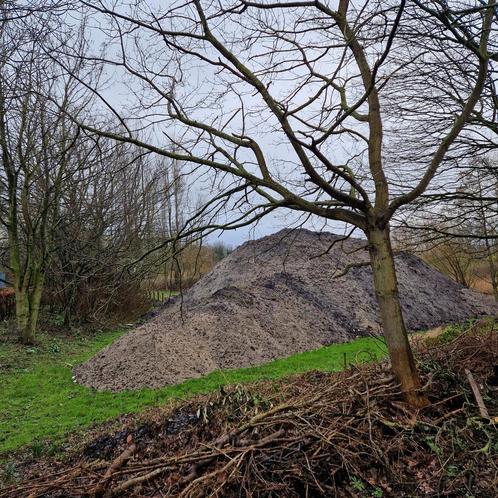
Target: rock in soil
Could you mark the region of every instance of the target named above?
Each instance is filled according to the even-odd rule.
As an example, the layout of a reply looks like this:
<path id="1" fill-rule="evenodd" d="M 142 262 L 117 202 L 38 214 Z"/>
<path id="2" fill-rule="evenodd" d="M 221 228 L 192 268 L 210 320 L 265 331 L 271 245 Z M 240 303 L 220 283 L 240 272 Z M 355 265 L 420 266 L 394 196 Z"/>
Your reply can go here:
<path id="1" fill-rule="evenodd" d="M 130 332 L 74 370 L 77 382 L 101 390 L 119 390 L 160 387 L 203 375 L 217 369 L 247 367 L 333 343 L 348 341 L 360 336 L 381 333 L 371 271 L 368 266 L 352 268 L 343 276 L 336 278 L 350 264 L 368 261 L 368 251 L 363 240 L 353 239 L 341 242 L 336 235 L 305 230 L 284 230 L 276 234 L 243 244 L 222 261 L 196 284 L 150 320 Z M 412 330 L 426 329 L 480 315 L 496 315 L 498 310 L 491 298 L 464 288 L 411 254 L 403 253 L 395 257 L 402 305 L 408 328 Z"/>

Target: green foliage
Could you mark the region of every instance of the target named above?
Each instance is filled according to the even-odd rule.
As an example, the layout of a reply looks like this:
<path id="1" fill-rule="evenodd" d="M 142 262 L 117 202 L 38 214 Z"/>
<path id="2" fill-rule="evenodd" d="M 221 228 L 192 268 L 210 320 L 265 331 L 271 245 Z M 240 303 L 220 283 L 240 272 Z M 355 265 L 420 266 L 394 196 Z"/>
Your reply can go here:
<path id="1" fill-rule="evenodd" d="M 211 246 L 212 249 L 215 262 L 219 262 L 227 256 L 232 252 L 232 248 L 229 246 L 220 241 L 212 245 Z"/>
<path id="2" fill-rule="evenodd" d="M 350 480 L 352 487 L 357 491 L 363 491 L 367 488 L 366 487 L 362 480 L 356 477 L 357 476 L 352 476 Z"/>
<path id="3" fill-rule="evenodd" d="M 0 381 L 2 385 L 0 392 L 0 455 L 30 444 L 33 454 L 41 450 L 39 442 L 51 437 L 52 445 L 70 431 L 110 419 L 122 414 L 137 412 L 148 406 L 158 405 L 174 399 L 183 399 L 196 394 L 217 390 L 223 385 L 248 383 L 264 379 L 277 379 L 287 375 L 313 370 L 330 371 L 342 370 L 345 364 L 380 359 L 386 355 L 385 346 L 381 340 L 374 338 L 361 338 L 349 343 L 331 345 L 314 351 L 301 353 L 257 367 L 214 372 L 202 378 L 189 380 L 182 383 L 155 390 L 149 389 L 122 393 L 100 392 L 75 384 L 72 379 L 72 366 L 87 359 L 122 335 L 126 331 L 99 332 L 88 338 L 80 336 L 55 342 L 53 338 L 41 335 L 35 353 L 27 353 L 25 348 L 9 343 L 0 344 Z"/>
<path id="4" fill-rule="evenodd" d="M 45 310 L 44 309 L 45 314 L 44 318 L 48 323 L 57 327 L 62 327 L 64 324 L 64 313 L 60 312 L 52 312 L 50 313 Z"/>
<path id="5" fill-rule="evenodd" d="M 154 290 L 149 292 L 149 298 L 154 301 L 161 302 L 167 301 L 170 297 L 174 297 L 180 293 L 178 291 L 166 290 Z"/>
<path id="6" fill-rule="evenodd" d="M 460 470 L 458 466 L 454 465 L 449 465 L 445 467 L 445 471 L 448 476 L 451 477 L 456 477 L 460 472 Z"/>
<path id="7" fill-rule="evenodd" d="M 441 451 L 439 447 L 435 441 L 432 437 L 426 437 L 425 440 L 425 442 L 430 450 L 434 453 L 438 455 L 442 452 Z"/>
<path id="8" fill-rule="evenodd" d="M 61 346 L 56 342 L 55 342 L 49 346 L 49 351 L 54 354 L 59 353 L 60 353 L 61 349 Z"/>
<path id="9" fill-rule="evenodd" d="M 350 483 L 353 489 L 359 492 L 360 496 L 364 497 L 379 498 L 383 498 L 383 492 L 381 488 L 377 487 L 370 487 L 359 478 L 353 475 L 350 479 Z"/>
<path id="10" fill-rule="evenodd" d="M 33 458 L 36 459 L 40 457 L 44 454 L 44 445 L 42 441 L 36 440 L 30 444 L 29 449 L 32 454 Z"/>
<path id="11" fill-rule="evenodd" d="M 8 461 L 1 467 L 0 474 L 0 482 L 4 482 L 7 484 L 14 481 L 18 478 L 19 474 L 16 463 L 12 461 Z"/>
<path id="12" fill-rule="evenodd" d="M 445 326 L 441 333 L 435 337 L 427 339 L 426 343 L 431 346 L 447 344 L 452 342 L 465 333 L 472 331 L 472 334 L 486 334 L 496 328 L 497 323 L 495 317 L 485 317 L 478 320 L 474 319 L 470 319 L 464 322 L 451 324 Z"/>
<path id="13" fill-rule="evenodd" d="M 467 328 L 471 326 L 471 323 L 467 324 L 451 324 L 446 327 L 442 333 L 438 338 L 439 344 L 446 344 L 452 341 L 462 334 Z"/>

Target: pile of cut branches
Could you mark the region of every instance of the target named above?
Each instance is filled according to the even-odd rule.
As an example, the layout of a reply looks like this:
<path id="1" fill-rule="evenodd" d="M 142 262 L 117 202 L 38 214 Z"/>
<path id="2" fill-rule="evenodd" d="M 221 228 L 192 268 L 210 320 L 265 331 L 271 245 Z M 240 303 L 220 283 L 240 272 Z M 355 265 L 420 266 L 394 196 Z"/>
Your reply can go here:
<path id="1" fill-rule="evenodd" d="M 498 496 L 498 430 L 494 420 L 498 413 L 498 397 L 493 384 L 493 368 L 498 362 L 498 338 L 496 332 L 484 334 L 465 334 L 447 345 L 429 349 L 418 357 L 430 406 L 416 413 L 406 407 L 386 363 L 356 367 L 338 374 L 310 373 L 280 383 L 265 383 L 245 389 L 240 386 L 184 405 L 146 426 L 128 427 L 114 435 L 104 435 L 87 447 L 79 459 L 53 473 L 40 471 L 25 482 L 0 492 L 0 497 L 139 496 L 199 497 L 204 496 L 283 496 L 287 497 L 320 496 L 392 497 L 407 496 Z M 480 397 L 490 415 L 490 420 L 482 416 L 466 371 L 472 373 Z"/>

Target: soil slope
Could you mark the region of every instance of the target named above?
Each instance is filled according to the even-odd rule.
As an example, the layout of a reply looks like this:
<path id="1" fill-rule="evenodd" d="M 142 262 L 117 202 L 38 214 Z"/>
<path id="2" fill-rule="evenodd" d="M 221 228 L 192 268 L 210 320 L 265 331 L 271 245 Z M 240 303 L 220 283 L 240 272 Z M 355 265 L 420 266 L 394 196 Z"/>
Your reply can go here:
<path id="1" fill-rule="evenodd" d="M 371 269 L 367 266 L 353 268 L 343 276 L 336 278 L 348 264 L 366 261 L 369 253 L 364 247 L 365 241 L 352 239 L 342 242 L 334 234 L 285 230 L 258 240 L 245 243 L 227 257 L 179 299 L 167 306 L 148 321 L 103 350 L 90 360 L 74 369 L 75 381 L 98 389 L 119 390 L 162 386 L 205 374 L 216 369 L 251 366 L 301 351 L 313 349 L 330 343 L 347 341 L 359 336 L 380 332 L 377 306 L 372 286 Z M 465 289 L 412 255 L 400 254 L 396 258 L 402 305 L 408 327 L 412 330 L 432 328 L 442 324 L 484 314 L 497 314 L 497 309 L 489 297 Z"/>

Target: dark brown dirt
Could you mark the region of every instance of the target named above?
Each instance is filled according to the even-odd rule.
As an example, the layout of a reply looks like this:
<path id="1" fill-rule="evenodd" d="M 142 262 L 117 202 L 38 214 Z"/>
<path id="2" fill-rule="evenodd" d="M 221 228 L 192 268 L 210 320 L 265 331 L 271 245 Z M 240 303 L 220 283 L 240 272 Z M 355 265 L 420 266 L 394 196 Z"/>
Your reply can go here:
<path id="1" fill-rule="evenodd" d="M 335 278 L 348 264 L 368 261 L 368 251 L 363 248 L 365 241 L 354 239 L 337 243 L 326 253 L 338 236 L 327 233 L 319 234 L 305 230 L 285 231 L 244 244 L 217 265 L 214 270 L 203 278 L 175 302 L 74 370 L 77 382 L 99 389 L 117 390 L 164 386 L 203 375 L 216 369 L 242 367 L 260 364 L 276 358 L 369 334 L 380 334 L 380 329 L 370 267 L 365 266 L 354 268 L 341 278 Z M 483 314 L 497 314 L 497 309 L 489 297 L 465 289 L 412 255 L 400 254 L 396 259 L 402 305 L 408 327 L 412 330 L 425 329 Z"/>

